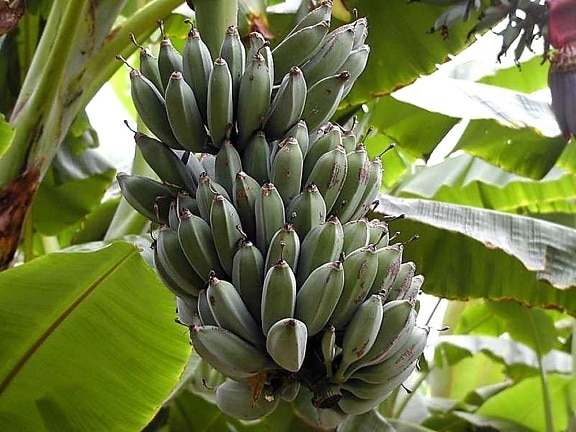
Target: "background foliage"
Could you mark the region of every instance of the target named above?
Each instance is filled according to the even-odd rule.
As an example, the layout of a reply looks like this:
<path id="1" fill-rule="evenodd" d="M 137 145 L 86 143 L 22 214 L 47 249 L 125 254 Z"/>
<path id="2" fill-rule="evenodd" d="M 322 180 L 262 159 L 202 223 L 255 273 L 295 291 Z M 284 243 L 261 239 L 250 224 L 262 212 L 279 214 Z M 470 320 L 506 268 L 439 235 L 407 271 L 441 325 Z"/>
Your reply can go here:
<path id="1" fill-rule="evenodd" d="M 349 421 L 339 429 L 415 431 L 518 430 L 559 431 L 574 427 L 576 349 L 573 336 L 576 307 L 576 143 L 562 140 L 548 104 L 535 91 L 546 88 L 547 67 L 538 57 L 522 59 L 521 67 L 496 65 L 497 49 L 469 50 L 455 61 L 447 61 L 470 45 L 483 46 L 466 37 L 472 22 L 457 24 L 446 40 L 427 31 L 443 8 L 400 0 L 335 1 L 335 19 L 348 20 L 353 7 L 371 23 L 368 41 L 372 49 L 368 67 L 337 115 L 342 122 L 357 114 L 362 128 L 373 126 L 376 131 L 365 140 L 372 156 L 395 143 L 395 149 L 384 154 L 385 184 L 378 212 L 406 216 L 391 223 L 403 242 L 417 232 L 421 239 L 406 247 L 406 254 L 426 277 L 424 292 L 444 299 L 446 332 L 433 331 L 429 352 L 418 373 L 406 383 L 413 392 L 398 391 L 376 411 Z M 132 31 L 139 41 L 157 42 L 156 20 L 162 18 L 175 45 L 182 44 L 187 30 L 182 20 L 192 12 L 175 0 L 109 2 L 30 0 L 18 26 L 0 37 L 0 186 L 4 190 L 28 168 L 38 167 L 43 182 L 32 194 L 31 211 L 25 222 L 16 267 L 0 273 L 0 422 L 6 430 L 194 430 L 308 430 L 294 406 L 286 405 L 260 422 L 247 424 L 223 416 L 211 402 L 211 388 L 222 379 L 191 353 L 185 329 L 173 323 L 174 301 L 148 267 L 151 241 L 146 223 L 119 198 L 114 166 L 97 151 L 98 137 L 83 109 L 97 91 L 107 81 L 133 113 L 127 93 L 127 73 L 113 57 L 117 52 L 127 56 L 135 50 L 127 36 Z M 262 14 L 277 40 L 292 26 L 293 14 L 265 12 L 266 1 L 241 1 L 240 28 L 247 28 L 246 12 Z M 132 173 L 150 173 L 137 153 L 131 165 Z M 0 214 L 4 213 L 5 200 L 0 199 Z"/>

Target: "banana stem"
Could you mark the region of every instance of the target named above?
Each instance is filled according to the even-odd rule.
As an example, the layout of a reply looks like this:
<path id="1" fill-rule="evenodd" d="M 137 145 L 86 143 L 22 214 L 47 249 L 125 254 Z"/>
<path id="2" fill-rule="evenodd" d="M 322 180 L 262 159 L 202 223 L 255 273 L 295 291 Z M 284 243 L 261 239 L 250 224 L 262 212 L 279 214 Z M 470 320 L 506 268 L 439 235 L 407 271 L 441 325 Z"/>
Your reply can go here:
<path id="1" fill-rule="evenodd" d="M 66 68 L 71 49 L 70 37 L 75 34 L 81 22 L 78 17 L 84 9 L 83 0 L 75 0 L 71 1 L 57 0 L 53 4 L 46 27 L 14 108 L 10 121 L 16 130 L 13 142 L 0 161 L 0 185 L 4 185 L 19 175 L 26 163 L 26 158 L 30 149 L 40 140 L 45 127 L 55 127 L 58 125 L 46 125 L 45 122 L 50 113 L 53 102 L 61 88 L 60 83 Z"/>
<path id="2" fill-rule="evenodd" d="M 128 37 L 129 33 L 134 33 L 138 39 L 145 39 L 156 27 L 156 19 L 166 17 L 182 0 L 153 0 L 121 24 L 105 39 L 124 2 L 101 1 L 98 7 L 102 10 L 88 12 L 91 2 L 87 0 L 55 0 L 46 25 L 18 97 L 10 122 L 17 130 L 12 144 L 0 160 L 0 187 L 20 175 L 26 166 L 39 166 L 43 175 L 59 145 L 79 111 L 85 106 L 98 90 L 121 65 L 114 59 L 118 53 L 128 56 L 136 49 Z M 95 16 L 98 11 L 99 21 L 93 21 L 94 29 L 78 16 Z"/>
<path id="3" fill-rule="evenodd" d="M 22 248 L 23 258 L 25 263 L 31 261 L 34 257 L 34 231 L 32 222 L 31 213 L 26 216 L 24 223 L 23 236 L 23 241 Z"/>
<path id="4" fill-rule="evenodd" d="M 237 25 L 238 0 L 194 0 L 194 4 L 196 20 L 196 25 L 200 32 L 202 38 L 205 42 L 209 49 L 213 59 L 219 57 L 220 48 L 224 39 L 227 27 L 231 25 Z"/>
<path id="5" fill-rule="evenodd" d="M 41 236 L 42 244 L 44 249 L 44 253 L 46 254 L 50 253 L 57 252 L 61 249 L 60 246 L 58 238 L 55 236 Z"/>
<path id="6" fill-rule="evenodd" d="M 546 425 L 546 432 L 554 432 L 554 424 L 553 420 L 551 403 L 550 394 L 548 383 L 547 375 L 543 361 L 543 356 L 542 349 L 540 343 L 539 338 L 535 337 L 534 340 L 534 344 L 535 352 L 537 357 L 539 374 L 542 387 L 542 391 L 544 406 L 544 410 Z M 530 325 L 533 326 L 534 324 L 532 320 L 530 320 Z M 535 328 L 533 334 L 537 334 Z"/>
<path id="7" fill-rule="evenodd" d="M 144 2 L 144 6 L 113 30 L 113 36 L 106 40 L 98 52 L 90 58 L 86 66 L 87 72 L 81 83 L 84 90 L 80 100 L 80 105 L 85 106 L 92 98 L 100 88 L 122 65 L 115 58 L 117 53 L 127 58 L 137 49 L 132 43 L 129 36 L 132 32 L 138 41 L 145 41 L 157 28 L 157 20 L 166 18 L 171 11 L 181 4 L 182 0 L 154 0 L 148 2 Z"/>

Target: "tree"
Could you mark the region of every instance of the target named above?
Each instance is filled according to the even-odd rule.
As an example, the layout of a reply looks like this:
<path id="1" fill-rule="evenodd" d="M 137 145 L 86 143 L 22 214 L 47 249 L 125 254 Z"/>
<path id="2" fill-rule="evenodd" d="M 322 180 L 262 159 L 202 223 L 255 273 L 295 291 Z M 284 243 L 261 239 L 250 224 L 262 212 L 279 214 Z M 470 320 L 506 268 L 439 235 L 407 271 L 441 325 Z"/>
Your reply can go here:
<path id="1" fill-rule="evenodd" d="M 153 33 L 157 19 L 164 19 L 166 32 L 176 40 L 184 33 L 183 16 L 169 14 L 181 2 L 164 0 L 148 2 L 97 2 L 30 1 L 16 28 L 0 37 L 2 90 L 0 131 L 0 263 L 7 268 L 22 233 L 21 256 L 27 263 L 0 273 L 1 360 L 0 417 L 9 428 L 134 430 L 166 423 L 174 430 L 232 422 L 239 431 L 248 427 L 218 414 L 199 380 L 209 374 L 193 355 L 175 397 L 169 398 L 191 353 L 184 331 L 173 323 L 173 300 L 145 263 L 150 254 L 145 222 L 116 199 L 101 201 L 105 191 L 113 182 L 114 168 L 92 151 L 96 138 L 83 112 L 85 105 L 120 66 L 114 55 L 130 55 L 135 49 L 128 34 L 143 42 Z M 427 33 L 425 23 L 434 23 L 442 8 L 393 0 L 348 2 L 335 13 L 339 20 L 349 19 L 352 6 L 370 21 L 371 58 L 368 67 L 337 116 L 344 119 L 367 108 L 360 120 L 378 130 L 366 140 L 372 154 L 379 154 L 393 141 L 397 147 L 383 156 L 386 174 L 380 210 L 390 215 L 406 215 L 391 227 L 421 237 L 405 251 L 426 277 L 424 292 L 453 300 L 484 299 L 463 303 L 450 303 L 446 319 L 455 334 L 440 338 L 437 353 L 442 360 L 423 367 L 419 382 L 431 388 L 428 393 L 397 394 L 379 409 L 400 431 L 409 420 L 433 430 L 461 430 L 471 425 L 546 430 L 566 429 L 574 410 L 567 395 L 576 391 L 565 378 L 574 368 L 565 363 L 573 331 L 565 326 L 576 309 L 573 145 L 545 128 L 554 130 L 550 108 L 527 93 L 546 86 L 547 71 L 538 58 L 520 62 L 523 70 L 503 69 L 476 82 L 445 78 L 473 100 L 497 115 L 472 119 L 454 149 L 464 152 L 434 166 L 422 165 L 460 117 L 427 110 L 394 97 L 391 92 L 413 82 L 420 74 L 429 74 L 448 56 L 470 45 L 469 24 L 456 24 L 447 40 Z M 240 25 L 258 25 L 281 37 L 289 29 L 292 15 L 265 15 L 260 2 L 240 2 L 253 15 L 241 17 Z M 288 430 L 300 422 L 287 405 L 264 423 Z M 525 394 L 541 393 L 545 408 L 520 417 L 509 408 L 528 403 Z M 472 365 L 489 371 L 479 382 L 463 382 L 463 369 Z M 354 430 L 357 421 L 385 425 L 379 413 L 357 418 L 346 426 Z M 2 18 L 20 15 L 17 0 L 0 7 Z M 145 170 L 141 160 L 135 159 L 133 171 Z M 505 381 L 497 365 L 504 365 Z M 497 337 L 508 332 L 510 341 Z"/>

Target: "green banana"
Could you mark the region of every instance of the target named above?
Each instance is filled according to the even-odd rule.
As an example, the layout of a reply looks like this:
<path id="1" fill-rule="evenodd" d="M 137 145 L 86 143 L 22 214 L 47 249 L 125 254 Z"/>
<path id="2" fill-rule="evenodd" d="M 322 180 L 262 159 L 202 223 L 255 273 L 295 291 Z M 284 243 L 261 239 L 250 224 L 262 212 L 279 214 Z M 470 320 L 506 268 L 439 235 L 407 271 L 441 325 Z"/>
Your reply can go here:
<path id="1" fill-rule="evenodd" d="M 354 38 L 353 49 L 357 49 L 364 45 L 366 39 L 368 35 L 368 25 L 367 18 L 363 17 L 357 19 L 354 23 Z"/>
<path id="2" fill-rule="evenodd" d="M 274 323 L 284 318 L 292 318 L 294 315 L 296 292 L 296 282 L 294 274 L 287 261 L 281 260 L 274 265 L 266 272 L 263 285 L 261 308 L 261 321 L 263 334 L 266 335 Z"/>
<path id="3" fill-rule="evenodd" d="M 193 297 L 189 298 L 183 298 L 176 296 L 177 312 L 178 316 L 177 321 L 189 327 L 194 325 L 198 325 L 201 323 L 200 318 L 198 312 L 198 298 Z"/>
<path id="4" fill-rule="evenodd" d="M 270 146 L 263 131 L 257 131 L 249 141 L 241 156 L 242 164 L 245 171 L 261 185 L 270 180 Z"/>
<path id="5" fill-rule="evenodd" d="M 304 77 L 301 71 L 297 66 L 293 66 L 283 78 L 279 88 L 272 101 L 264 122 L 264 130 L 268 138 L 272 140 L 282 138 L 290 128 L 300 120 L 305 106 L 307 91 L 307 85 Z"/>
<path id="6" fill-rule="evenodd" d="M 345 61 L 338 70 L 338 72 L 342 72 L 346 71 L 350 74 L 350 78 L 345 84 L 342 95 L 342 99 L 347 96 L 358 78 L 362 73 L 367 65 L 368 57 L 370 53 L 370 47 L 367 45 L 361 45 L 361 46 L 352 50 Z"/>
<path id="7" fill-rule="evenodd" d="M 341 395 L 338 389 L 330 384 L 323 384 L 324 388 L 319 391 L 315 388 L 313 393 L 303 385 L 293 405 L 294 413 L 304 421 L 308 427 L 316 431 L 334 431 L 349 417 L 340 410 L 336 404 Z"/>
<path id="8" fill-rule="evenodd" d="M 324 264 L 314 269 L 300 288 L 297 294 L 296 299 L 295 317 L 307 325 L 309 336 L 314 336 L 324 329 L 337 304 L 344 287 L 344 270 L 341 261 L 332 261 Z"/>
<path id="9" fill-rule="evenodd" d="M 401 264 L 396 278 L 394 282 L 390 288 L 386 297 L 387 301 L 398 299 L 402 299 L 407 292 L 411 285 L 411 282 L 414 276 L 416 268 L 415 264 L 412 262 L 406 262 Z"/>
<path id="10" fill-rule="evenodd" d="M 302 322 L 296 319 L 290 318 L 285 318 L 279 320 L 272 325 L 268 331 L 266 339 L 266 347 L 268 353 L 276 363 L 284 369 L 293 372 L 298 372 L 302 366 L 306 353 L 308 333 L 306 325 Z"/>
<path id="11" fill-rule="evenodd" d="M 381 382 L 377 383 L 368 383 L 362 380 L 356 379 L 351 379 L 342 384 L 342 389 L 348 391 L 361 399 L 372 400 L 379 400 L 388 395 L 410 377 L 416 367 L 416 363 L 413 363 L 412 365 Z"/>
<path id="12" fill-rule="evenodd" d="M 210 222 L 210 209 L 212 206 L 212 201 L 217 194 L 220 194 L 228 198 L 228 192 L 219 184 L 212 180 L 212 178 L 204 171 L 200 176 L 196 193 L 196 202 L 200 215 L 206 222 Z"/>
<path id="13" fill-rule="evenodd" d="M 301 20 L 292 28 L 288 35 L 290 35 L 304 28 L 318 24 L 324 22 L 330 24 L 332 11 L 332 1 L 322 1 L 320 5 L 313 9 L 303 16 Z"/>
<path id="14" fill-rule="evenodd" d="M 224 271 L 221 267 L 209 224 L 201 217 L 193 214 L 189 211 L 185 210 L 180 216 L 180 223 L 177 230 L 179 242 L 184 254 L 195 271 L 200 276 L 203 281 L 208 281 L 210 273 L 213 272 L 219 277 L 225 277 Z"/>
<path id="15" fill-rule="evenodd" d="M 169 225 L 169 214 L 170 202 L 176 198 L 176 190 L 172 187 L 153 180 L 147 177 L 132 175 L 121 172 L 116 175 L 123 196 L 127 202 L 138 212 L 153 222 L 162 225 Z"/>
<path id="16" fill-rule="evenodd" d="M 151 132 L 161 141 L 170 147 L 175 149 L 184 150 L 177 140 L 172 131 L 167 113 L 165 99 L 152 82 L 136 69 L 132 69 L 130 73 L 131 91 L 132 100 L 139 116 Z"/>
<path id="17" fill-rule="evenodd" d="M 257 32 L 251 32 L 249 35 L 249 51 L 247 55 L 247 64 L 246 68 L 248 68 L 248 63 L 250 62 L 254 55 L 259 54 L 263 56 L 266 64 L 269 77 L 270 84 L 270 88 L 272 88 L 274 84 L 274 62 L 272 52 L 269 44 L 261 33 Z"/>
<path id="18" fill-rule="evenodd" d="M 302 70 L 309 86 L 312 86 L 320 80 L 337 72 L 344 63 L 351 52 L 354 40 L 354 31 L 351 29 L 345 29 L 341 31 L 337 29 L 332 34 L 328 34 L 320 49 L 306 64 L 302 66 Z"/>
<path id="19" fill-rule="evenodd" d="M 152 55 L 150 51 L 137 43 L 134 34 L 130 33 L 130 38 L 134 45 L 140 49 L 139 64 L 141 73 L 152 82 L 161 94 L 164 92 L 159 70 L 158 59 Z"/>
<path id="20" fill-rule="evenodd" d="M 221 411 L 228 416 L 242 420 L 256 420 L 271 414 L 277 408 L 280 399 L 275 397 L 270 393 L 265 388 L 262 395 L 255 402 L 253 388 L 249 383 L 245 383 L 232 380 L 228 380 L 215 388 L 215 400 L 216 404 Z"/>
<path id="21" fill-rule="evenodd" d="M 299 144 L 295 137 L 291 136 L 281 141 L 278 146 L 279 148 L 272 162 L 271 169 L 271 180 L 275 185 L 284 203 L 284 206 L 287 206 L 293 198 L 299 194 L 302 180 L 302 175 L 303 155 Z"/>
<path id="22" fill-rule="evenodd" d="M 196 183 L 192 175 L 175 153 L 168 147 L 159 141 L 141 133 L 137 132 L 134 136 L 136 144 L 147 163 L 163 182 L 172 185 L 184 188 L 188 193 L 195 194 L 196 190 Z"/>
<path id="23" fill-rule="evenodd" d="M 416 313 L 411 304 L 405 300 L 393 300 L 382 305 L 382 319 L 379 331 L 375 341 L 364 357 L 350 364 L 345 373 L 345 378 L 347 378 L 360 368 L 376 364 L 384 361 L 398 350 L 408 339 L 416 322 Z"/>
<path id="24" fill-rule="evenodd" d="M 311 145 L 305 157 L 303 169 L 303 178 L 307 179 L 321 156 L 322 156 L 328 152 L 337 148 L 343 144 L 341 129 L 329 123 L 325 129 L 323 129 L 323 133 L 321 136 L 317 136 Z"/>
<path id="25" fill-rule="evenodd" d="M 160 24 L 163 38 L 161 41 L 158 56 L 158 64 L 160 75 L 164 89 L 167 88 L 170 77 L 173 72 L 177 71 L 181 72 L 183 69 L 182 55 L 173 46 L 169 38 L 167 38 L 163 31 L 162 24 Z"/>
<path id="26" fill-rule="evenodd" d="M 153 259 L 156 273 L 161 281 L 177 298 L 181 298 L 191 302 L 195 301 L 197 296 L 195 288 L 190 289 L 188 284 L 183 284 L 171 277 L 158 256 L 158 250 L 155 243 L 152 244 L 153 254 Z"/>
<path id="27" fill-rule="evenodd" d="M 336 201 L 346 177 L 347 173 L 347 159 L 344 147 L 340 146 L 332 150 L 327 152 L 319 158 L 307 179 L 305 184 L 315 183 L 323 196 L 326 206 L 327 214 L 331 214 L 332 207 Z"/>
<path id="28" fill-rule="evenodd" d="M 209 279 L 206 293 L 210 309 L 219 326 L 234 333 L 255 346 L 264 346 L 264 341 L 259 326 L 244 303 L 240 294 L 232 283 L 218 278 L 212 275 Z"/>
<path id="29" fill-rule="evenodd" d="M 171 230 L 177 231 L 180 220 L 177 208 L 177 202 L 175 201 L 171 201 L 168 216 L 169 221 L 168 226 Z"/>
<path id="30" fill-rule="evenodd" d="M 375 364 L 361 368 L 352 374 L 350 378 L 355 378 L 370 383 L 381 383 L 397 375 L 404 370 L 414 366 L 426 347 L 429 329 L 425 327 L 413 326 L 409 336 L 401 347 L 392 355 L 385 360 Z"/>
<path id="31" fill-rule="evenodd" d="M 287 402 L 294 402 L 300 390 L 301 386 L 299 381 L 290 381 L 283 386 L 279 392 L 279 395 L 281 399 Z"/>
<path id="32" fill-rule="evenodd" d="M 264 265 L 264 259 L 259 249 L 248 239 L 243 239 L 240 243 L 238 250 L 234 256 L 233 261 L 232 275 L 231 276 L 233 284 L 239 292 L 248 309 L 254 318 L 259 321 L 261 319 L 260 314 L 261 309 L 262 291 L 265 270 Z"/>
<path id="33" fill-rule="evenodd" d="M 326 263 L 338 260 L 343 246 L 343 231 L 342 226 L 337 217 L 330 216 L 325 223 L 313 227 L 303 240 L 297 268 L 297 276 L 298 286 L 302 286 L 314 269 Z"/>
<path id="34" fill-rule="evenodd" d="M 233 186 L 232 196 L 234 205 L 238 212 L 244 232 L 245 232 L 248 238 L 256 239 L 255 201 L 260 191 L 260 187 L 257 181 L 244 172 L 241 171 L 236 174 Z"/>
<path id="35" fill-rule="evenodd" d="M 219 184 L 211 179 L 211 178 L 207 173 L 203 172 L 200 176 L 196 197 L 197 204 L 200 215 L 205 221 L 210 222 L 210 211 L 214 197 L 219 193 L 228 199 L 228 195 L 225 189 Z"/>
<path id="36" fill-rule="evenodd" d="M 368 187 L 365 190 L 358 206 L 350 219 L 355 219 L 364 216 L 370 209 L 379 192 L 381 186 L 383 174 L 382 169 L 382 163 L 380 157 L 377 157 L 370 162 L 369 169 Z"/>
<path id="37" fill-rule="evenodd" d="M 305 27 L 293 33 L 284 39 L 271 51 L 274 59 L 274 77 L 279 81 L 279 77 L 283 77 L 290 68 L 296 66 L 300 66 L 310 59 L 322 46 L 323 41 L 329 30 L 329 22 L 323 21 L 316 24 Z"/>
<path id="38" fill-rule="evenodd" d="M 199 160 L 204 170 L 208 175 L 210 177 L 214 179 L 215 177 L 215 155 L 208 153 L 202 153 L 200 156 Z"/>
<path id="39" fill-rule="evenodd" d="M 233 115 L 232 77 L 226 60 L 218 57 L 214 62 L 212 71 L 209 78 L 207 100 L 207 121 L 213 147 L 220 148 L 222 142 L 225 138 L 229 137 L 232 129 Z"/>
<path id="40" fill-rule="evenodd" d="M 415 304 L 417 296 L 420 294 L 422 286 L 424 282 L 424 275 L 415 275 L 412 279 L 409 287 L 406 291 L 401 297 L 403 299 L 408 300 L 411 304 Z"/>
<path id="41" fill-rule="evenodd" d="M 246 52 L 241 40 L 237 27 L 234 25 L 230 25 L 227 29 L 220 51 L 220 57 L 224 59 L 227 63 L 230 71 L 232 82 L 232 97 L 235 108 L 237 107 L 240 82 L 244 72 L 246 61 Z"/>
<path id="42" fill-rule="evenodd" d="M 166 275 L 184 291 L 192 295 L 197 297 L 204 284 L 203 280 L 198 275 L 191 266 L 183 252 L 179 243 L 177 233 L 164 226 L 158 231 L 158 235 L 155 244 L 158 262 L 163 269 Z"/>
<path id="43" fill-rule="evenodd" d="M 183 74 L 185 81 L 189 84 L 193 91 L 200 111 L 203 119 L 207 120 L 207 104 L 208 84 L 210 75 L 213 68 L 213 61 L 208 48 L 201 38 L 199 32 L 196 28 L 192 28 L 189 33 L 185 42 L 182 55 L 183 59 Z"/>
<path id="44" fill-rule="evenodd" d="M 365 191 L 368 186 L 369 174 L 369 167 L 370 163 L 367 152 L 363 144 L 359 144 L 354 151 L 347 154 L 347 173 L 341 189 L 332 210 L 332 212 L 338 216 L 343 223 L 349 221 L 359 205 Z"/>
<path id="45" fill-rule="evenodd" d="M 346 328 L 343 336 L 342 347 L 342 355 L 340 363 L 333 379 L 341 382 L 345 381 L 344 375 L 349 365 L 365 356 L 371 348 L 376 340 L 380 329 L 383 315 L 382 298 L 377 295 L 372 295 L 358 306 Z"/>
<path id="46" fill-rule="evenodd" d="M 315 184 L 310 184 L 298 195 L 289 202 L 286 212 L 287 219 L 290 220 L 299 236 L 303 239 L 313 227 L 324 223 L 326 219 L 326 205 L 324 199 Z"/>
<path id="47" fill-rule="evenodd" d="M 282 226 L 273 236 L 268 247 L 266 256 L 264 269 L 267 271 L 279 261 L 283 259 L 288 263 L 294 272 L 296 272 L 298 259 L 300 252 L 300 238 L 290 222 Z"/>
<path id="48" fill-rule="evenodd" d="M 209 305 L 206 289 L 202 289 L 199 294 L 198 299 L 198 312 L 202 322 L 202 325 L 207 325 L 218 326 L 218 325 Z"/>
<path id="49" fill-rule="evenodd" d="M 308 151 L 309 145 L 309 139 L 308 128 L 306 124 L 303 120 L 299 120 L 296 124 L 289 129 L 283 137 L 286 138 L 292 136 L 296 139 L 301 149 L 302 155 L 305 157 Z"/>
<path id="50" fill-rule="evenodd" d="M 208 138 L 202 117 L 195 98 L 193 91 L 183 78 L 181 72 L 175 71 L 170 78 L 165 93 L 166 106 L 169 122 L 175 137 L 183 148 L 192 152 L 216 152 L 216 149 L 208 145 Z"/>
<path id="51" fill-rule="evenodd" d="M 324 331 L 320 340 L 320 348 L 321 350 L 323 363 L 326 371 L 326 376 L 330 379 L 333 375 L 333 362 L 335 358 L 336 354 L 336 331 L 335 327 L 330 325 Z"/>
<path id="52" fill-rule="evenodd" d="M 213 199 L 210 212 L 210 225 L 217 253 L 223 269 L 228 275 L 232 274 L 233 257 L 238 247 L 239 242 L 243 237 L 240 219 L 238 214 L 231 202 L 222 195 L 216 194 Z"/>
<path id="53" fill-rule="evenodd" d="M 367 297 L 377 272 L 377 266 L 378 258 L 375 249 L 370 245 L 366 247 L 358 249 L 346 256 L 343 263 L 345 278 L 344 288 L 341 296 L 332 316 L 328 322 L 333 325 L 338 329 L 344 329 L 348 324 L 358 307 Z"/>
<path id="54" fill-rule="evenodd" d="M 376 408 L 390 396 L 390 394 L 386 394 L 374 399 L 363 399 L 356 396 L 350 392 L 343 389 L 342 392 L 342 397 L 338 403 L 338 407 L 345 413 L 352 416 L 358 416 L 366 413 Z"/>
<path id="55" fill-rule="evenodd" d="M 390 239 L 388 224 L 384 221 L 379 219 L 374 219 L 369 221 L 368 225 L 369 229 L 369 234 L 370 238 L 369 243 L 373 245 L 377 248 L 385 247 L 388 246 Z"/>
<path id="56" fill-rule="evenodd" d="M 261 54 L 257 53 L 251 58 L 240 82 L 236 118 L 238 133 L 238 139 L 241 151 L 246 148 L 254 133 L 262 128 L 270 103 L 271 94 L 272 88 L 270 82 L 270 74 L 264 58 Z"/>
<path id="57" fill-rule="evenodd" d="M 347 154 L 355 149 L 357 144 L 357 138 L 356 134 L 354 130 L 354 126 L 349 130 L 343 131 L 342 132 L 342 144 L 345 148 Z M 354 120 L 354 124 L 355 126 L 355 118 Z"/>
<path id="58" fill-rule="evenodd" d="M 230 331 L 216 326 L 205 325 L 203 326 L 193 326 L 190 331 L 192 343 L 196 352 L 214 368 L 224 375 L 235 380 L 243 380 L 250 377 L 267 370 L 272 370 L 278 367 L 261 350 Z"/>
<path id="59" fill-rule="evenodd" d="M 362 218 L 362 219 L 353 220 L 343 224 L 344 239 L 343 252 L 347 255 L 360 248 L 365 247 L 369 244 L 369 231 L 367 219 Z"/>
<path id="60" fill-rule="evenodd" d="M 221 143 L 221 147 L 216 156 L 215 163 L 215 178 L 216 182 L 223 186 L 230 197 L 234 197 L 234 184 L 236 180 L 236 176 L 242 169 L 242 164 L 240 156 L 237 150 L 230 140 L 226 139 Z"/>
<path id="61" fill-rule="evenodd" d="M 350 74 L 346 71 L 321 79 L 308 89 L 306 96 L 306 102 L 302 114 L 302 119 L 306 122 L 311 133 L 326 123 L 333 115 L 336 111 L 341 101 L 345 85 L 350 78 Z"/>
<path id="62" fill-rule="evenodd" d="M 369 294 L 374 294 L 378 293 L 386 297 L 388 294 L 390 288 L 396 279 L 402 262 L 403 248 L 403 244 L 397 243 L 392 245 L 377 249 L 378 263 L 378 267 L 377 272 L 371 287 L 370 286 Z"/>
<path id="63" fill-rule="evenodd" d="M 272 238 L 278 229 L 282 227 L 285 223 L 285 213 L 283 201 L 278 191 L 273 183 L 268 182 L 263 185 L 255 201 L 256 242 L 257 245 L 264 254 L 269 246 Z"/>
<path id="64" fill-rule="evenodd" d="M 197 216 L 201 216 L 200 215 L 196 199 L 192 197 L 187 193 L 183 191 L 179 191 L 176 203 L 177 209 L 177 213 L 179 217 L 184 211 L 188 211 Z"/>
<path id="65" fill-rule="evenodd" d="M 205 169 L 198 158 L 196 154 L 191 153 L 187 159 L 185 164 L 188 170 L 194 179 L 197 186 L 199 182 L 200 174 L 205 171 Z"/>

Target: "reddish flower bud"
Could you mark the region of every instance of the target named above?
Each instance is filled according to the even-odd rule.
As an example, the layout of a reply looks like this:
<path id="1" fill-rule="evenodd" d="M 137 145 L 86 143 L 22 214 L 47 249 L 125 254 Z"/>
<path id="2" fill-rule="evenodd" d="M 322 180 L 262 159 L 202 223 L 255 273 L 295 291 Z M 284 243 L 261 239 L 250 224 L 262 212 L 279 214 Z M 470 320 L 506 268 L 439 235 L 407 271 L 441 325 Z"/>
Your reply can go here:
<path id="1" fill-rule="evenodd" d="M 551 45 L 557 48 L 561 48 L 571 41 L 576 42 L 576 0 L 548 0 L 549 12 L 549 38 Z"/>
<path id="2" fill-rule="evenodd" d="M 548 24 L 549 30 L 548 36 L 550 44 L 557 49 L 552 58 L 549 79 L 549 84 L 552 100 L 552 108 L 564 137 L 568 141 L 572 135 L 576 136 L 576 0 L 548 0 L 549 12 Z"/>

